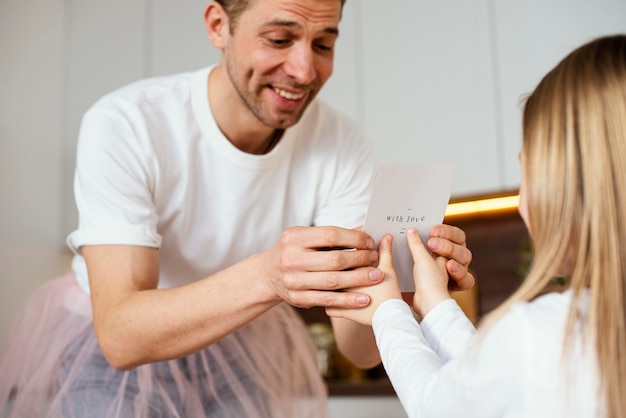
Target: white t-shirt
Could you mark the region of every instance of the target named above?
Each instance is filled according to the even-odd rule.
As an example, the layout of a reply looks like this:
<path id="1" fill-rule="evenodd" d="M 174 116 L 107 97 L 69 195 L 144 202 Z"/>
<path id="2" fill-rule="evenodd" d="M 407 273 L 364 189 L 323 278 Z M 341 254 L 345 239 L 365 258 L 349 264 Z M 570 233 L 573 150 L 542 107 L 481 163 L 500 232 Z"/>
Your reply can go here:
<path id="1" fill-rule="evenodd" d="M 363 224 L 374 171 L 373 152 L 363 133 L 356 124 L 318 100 L 312 102 L 299 122 L 287 130 L 276 147 L 267 155 L 252 155 L 239 150 L 222 134 L 213 117 L 207 96 L 210 67 L 194 72 L 139 81 L 103 97 L 85 114 L 79 135 L 75 184 L 75 193 L 79 216 L 79 227 L 68 236 L 68 244 L 76 253 L 73 265 L 80 286 L 88 292 L 88 282 L 85 262 L 79 251 L 82 245 L 117 244 L 160 247 L 160 272 L 159 287 L 173 287 L 197 280 L 271 247 L 286 228 L 291 226 L 334 225 L 352 228 Z"/>
<path id="2" fill-rule="evenodd" d="M 593 347 L 583 351 L 580 336 L 575 337 L 576 344 L 567 364 L 562 363 L 564 331 L 571 299 L 571 292 L 547 294 L 531 302 L 517 304 L 484 336 L 478 337 L 472 325 L 453 299 L 443 301 L 428 313 L 419 325 L 415 319 L 409 306 L 401 300 L 390 300 L 382 303 L 373 316 L 373 328 L 384 365 L 399 398 L 409 417 L 486 418 L 599 417 L 597 392 L 598 378 Z"/>

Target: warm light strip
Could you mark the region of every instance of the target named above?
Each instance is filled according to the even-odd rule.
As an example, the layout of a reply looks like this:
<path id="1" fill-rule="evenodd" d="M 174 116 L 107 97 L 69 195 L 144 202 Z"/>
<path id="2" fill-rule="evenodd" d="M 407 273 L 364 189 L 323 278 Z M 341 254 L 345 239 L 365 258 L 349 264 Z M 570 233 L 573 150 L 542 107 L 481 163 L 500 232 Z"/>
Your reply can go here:
<path id="1" fill-rule="evenodd" d="M 469 201 L 454 203 L 449 204 L 446 209 L 445 216 L 450 216 L 468 214 L 495 211 L 500 210 L 517 208 L 519 204 L 519 195 L 514 195 L 512 196 L 508 196 L 491 198 Z"/>

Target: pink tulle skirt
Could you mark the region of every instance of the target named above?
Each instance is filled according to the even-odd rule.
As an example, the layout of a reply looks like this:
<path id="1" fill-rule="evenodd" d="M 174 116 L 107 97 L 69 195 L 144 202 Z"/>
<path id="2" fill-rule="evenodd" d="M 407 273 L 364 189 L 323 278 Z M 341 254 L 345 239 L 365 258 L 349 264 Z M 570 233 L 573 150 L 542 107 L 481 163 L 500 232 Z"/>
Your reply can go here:
<path id="1" fill-rule="evenodd" d="M 9 418 L 20 417 L 73 417 L 86 418 L 109 417 L 218 417 L 251 418 L 327 417 L 327 393 L 316 362 L 315 349 L 305 326 L 298 314 L 287 304 L 279 305 L 243 328 L 201 351 L 188 357 L 141 366 L 129 371 L 119 371 L 111 367 L 103 357 L 94 334 L 90 298 L 78 288 L 72 273 L 43 285 L 27 301 L 0 356 L 0 416 Z"/>

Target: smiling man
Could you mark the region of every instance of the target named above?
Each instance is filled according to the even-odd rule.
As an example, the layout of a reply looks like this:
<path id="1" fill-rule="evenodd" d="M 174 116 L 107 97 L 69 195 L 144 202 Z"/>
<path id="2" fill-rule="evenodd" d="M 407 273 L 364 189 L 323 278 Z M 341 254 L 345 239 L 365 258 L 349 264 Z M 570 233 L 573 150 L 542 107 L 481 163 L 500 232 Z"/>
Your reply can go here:
<path id="1" fill-rule="evenodd" d="M 339 33 L 338 27 L 341 11 L 337 1 L 324 1 L 304 3 L 278 2 L 258 2 L 252 2 L 249 11 L 239 16 L 235 27 L 227 24 L 222 8 L 216 4 L 210 5 L 206 12 L 207 29 L 212 43 L 223 52 L 223 64 L 211 73 L 209 97 L 213 104 L 226 100 L 231 114 L 216 109 L 215 115 L 223 132 L 233 141 L 238 141 L 241 122 L 257 134 L 273 135 L 273 129 L 284 129 L 294 125 L 331 75 L 333 68 L 334 46 Z"/>
<path id="2" fill-rule="evenodd" d="M 139 81 L 101 98 L 84 116 L 78 144 L 75 190 L 80 222 L 67 241 L 76 254 L 71 272 L 39 293 L 32 306 L 42 306 L 42 300 L 72 300 L 38 319 L 53 329 L 54 344 L 32 337 L 28 344 L 41 346 L 39 352 L 24 361 L 37 368 L 36 360 L 55 359 L 57 365 L 37 383 L 53 394 L 52 415 L 102 417 L 322 417 L 326 415 L 326 390 L 317 367 L 314 348 L 305 327 L 292 306 L 361 307 L 369 305 L 369 297 L 348 289 L 380 283 L 383 273 L 375 267 L 378 257 L 372 238 L 358 229 L 365 215 L 374 168 L 373 153 L 360 128 L 315 97 L 331 75 L 343 4 L 342 0 L 223 0 L 210 3 L 205 12 L 206 31 L 212 44 L 222 52 L 221 63 L 198 71 Z M 474 282 L 467 270 L 471 258 L 462 230 L 444 225 L 434 228 L 430 248 L 447 258 L 451 278 L 464 289 Z M 359 367 L 373 367 L 381 362 L 371 328 L 341 319 L 332 319 L 340 350 Z M 29 408 L 36 389 L 0 368 L 4 380 L 12 382 L 15 408 Z M 31 352 L 16 346 L 13 352 Z M 45 416 L 38 410 L 28 416 Z"/>

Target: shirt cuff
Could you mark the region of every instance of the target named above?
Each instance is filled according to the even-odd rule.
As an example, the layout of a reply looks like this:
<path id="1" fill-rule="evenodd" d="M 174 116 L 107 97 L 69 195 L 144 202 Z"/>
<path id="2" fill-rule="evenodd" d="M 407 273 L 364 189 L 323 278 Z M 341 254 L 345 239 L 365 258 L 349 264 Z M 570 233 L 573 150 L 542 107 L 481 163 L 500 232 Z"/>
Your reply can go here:
<path id="1" fill-rule="evenodd" d="M 413 312 L 407 303 L 400 299 L 388 299 L 381 304 L 376 310 L 373 315 L 372 320 L 372 326 L 374 330 L 388 319 L 398 314 L 405 315 L 407 314 L 413 316 Z"/>
<path id="2" fill-rule="evenodd" d="M 429 329 L 438 321 L 449 313 L 456 311 L 462 311 L 455 299 L 451 298 L 450 299 L 446 299 L 437 304 L 435 307 L 430 310 L 420 323 L 420 326 L 424 329 Z"/>

